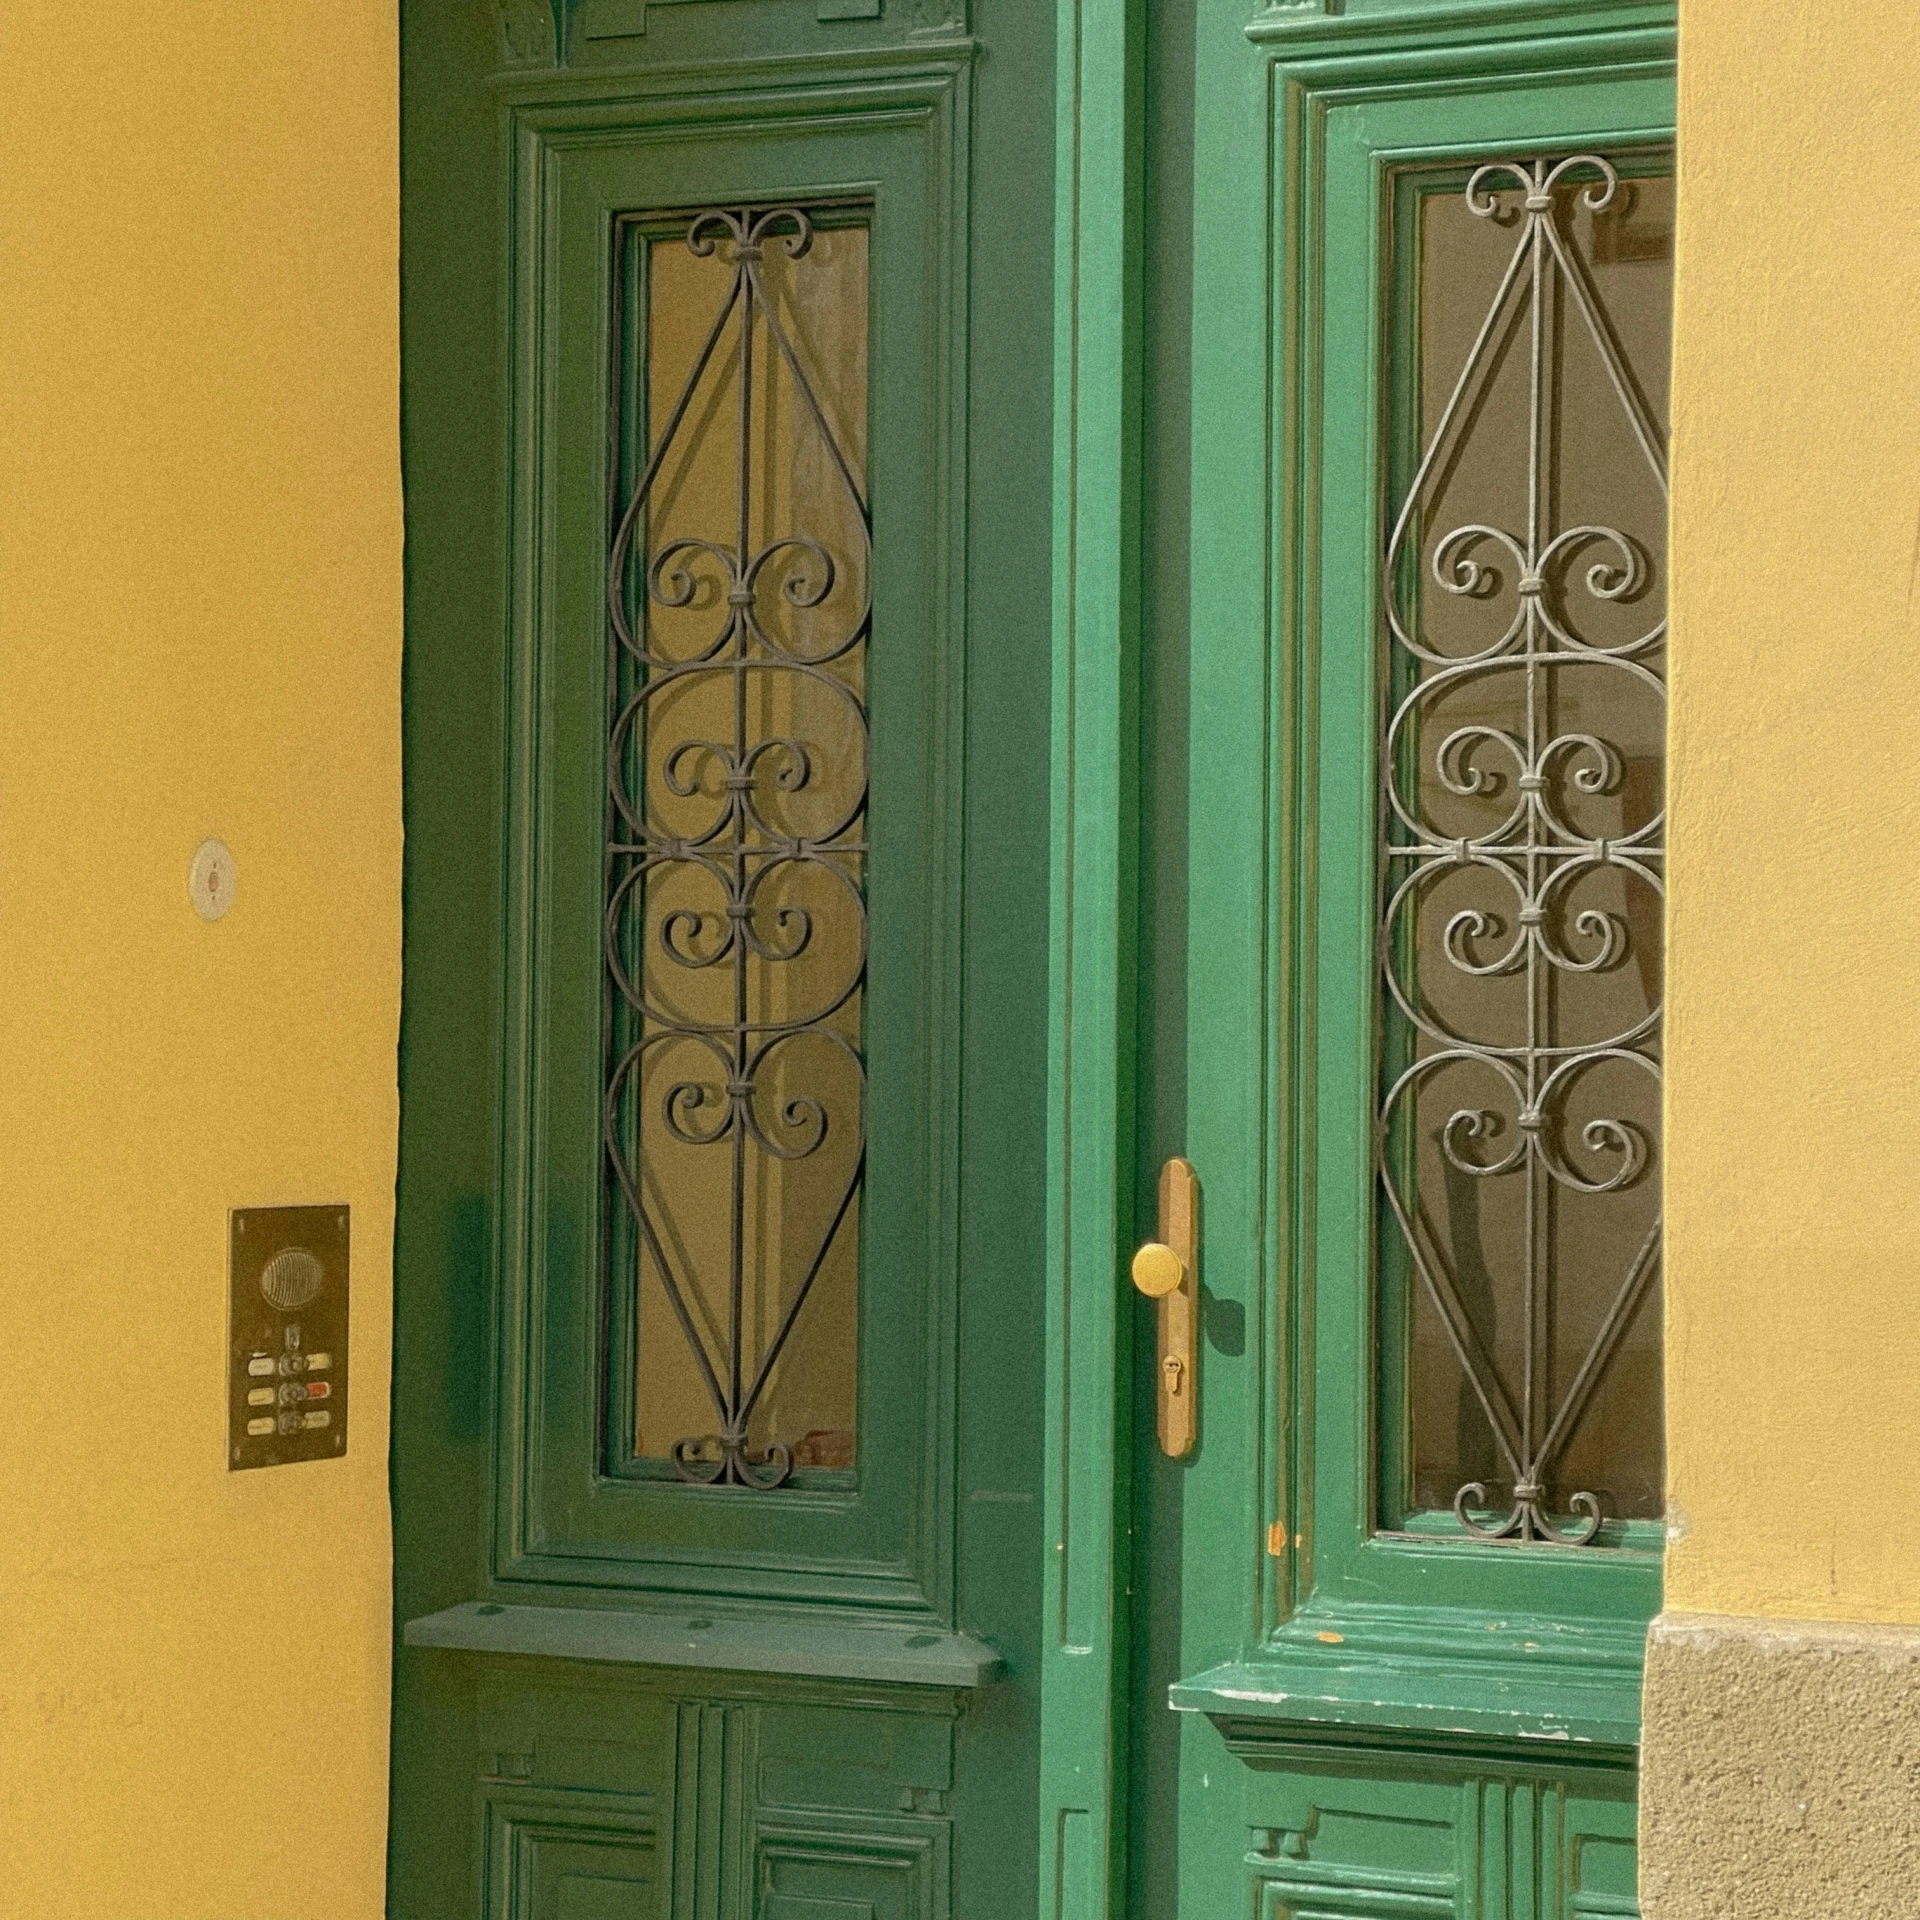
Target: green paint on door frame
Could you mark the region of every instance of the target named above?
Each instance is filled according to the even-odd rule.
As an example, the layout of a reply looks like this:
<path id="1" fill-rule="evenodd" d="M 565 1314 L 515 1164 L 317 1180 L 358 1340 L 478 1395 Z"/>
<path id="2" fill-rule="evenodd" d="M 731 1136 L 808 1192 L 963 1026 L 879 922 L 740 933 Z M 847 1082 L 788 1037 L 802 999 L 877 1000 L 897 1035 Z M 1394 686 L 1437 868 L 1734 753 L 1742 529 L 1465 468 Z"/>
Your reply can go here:
<path id="1" fill-rule="evenodd" d="M 1132 1213 L 1138 770 L 1140 391 L 1143 0 L 1059 7 L 1055 229 L 1051 854 L 1047 1246 L 1046 1593 L 1042 1643 L 1041 1912 L 1051 1920 L 1090 1920 L 1117 1908 L 1124 1881 L 1127 1744 L 1127 1584 L 1132 1317 L 1117 1293 Z"/>

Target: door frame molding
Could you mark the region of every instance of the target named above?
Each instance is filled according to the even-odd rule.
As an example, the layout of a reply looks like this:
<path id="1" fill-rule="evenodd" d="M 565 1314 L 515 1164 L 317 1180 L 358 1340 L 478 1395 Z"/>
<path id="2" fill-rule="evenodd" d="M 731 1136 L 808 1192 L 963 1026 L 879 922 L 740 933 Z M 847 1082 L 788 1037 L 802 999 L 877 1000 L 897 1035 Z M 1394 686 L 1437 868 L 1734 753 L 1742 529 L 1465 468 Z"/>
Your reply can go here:
<path id="1" fill-rule="evenodd" d="M 1049 1014 L 1046 1306 L 1045 1617 L 1042 1636 L 1040 1913 L 1048 1920 L 1096 1920 L 1124 1904 L 1128 1742 L 1127 1575 L 1129 1548 L 1132 1314 L 1121 1306 L 1119 1276 L 1132 1217 L 1139 740 L 1144 0 L 1062 0 L 1058 23 L 1056 114 Z"/>

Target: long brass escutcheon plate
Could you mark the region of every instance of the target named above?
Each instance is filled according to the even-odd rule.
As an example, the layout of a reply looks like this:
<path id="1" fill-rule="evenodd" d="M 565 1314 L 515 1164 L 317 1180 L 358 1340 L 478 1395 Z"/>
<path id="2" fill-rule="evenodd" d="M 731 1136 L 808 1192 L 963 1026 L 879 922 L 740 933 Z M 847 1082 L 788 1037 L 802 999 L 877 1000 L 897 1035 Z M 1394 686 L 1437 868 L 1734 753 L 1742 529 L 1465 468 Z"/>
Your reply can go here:
<path id="1" fill-rule="evenodd" d="M 1157 1302 L 1156 1423 L 1160 1448 L 1170 1458 L 1182 1458 L 1194 1448 L 1198 1428 L 1200 1191 L 1196 1171 L 1187 1159 L 1175 1157 L 1163 1164 L 1158 1187 L 1158 1252 L 1170 1252 L 1177 1264 L 1178 1282 L 1165 1291 L 1152 1287 Z M 1136 1259 L 1136 1284 L 1140 1279 L 1140 1266 L 1149 1249 Z M 1164 1264 L 1169 1278 L 1175 1270 L 1172 1260 Z"/>

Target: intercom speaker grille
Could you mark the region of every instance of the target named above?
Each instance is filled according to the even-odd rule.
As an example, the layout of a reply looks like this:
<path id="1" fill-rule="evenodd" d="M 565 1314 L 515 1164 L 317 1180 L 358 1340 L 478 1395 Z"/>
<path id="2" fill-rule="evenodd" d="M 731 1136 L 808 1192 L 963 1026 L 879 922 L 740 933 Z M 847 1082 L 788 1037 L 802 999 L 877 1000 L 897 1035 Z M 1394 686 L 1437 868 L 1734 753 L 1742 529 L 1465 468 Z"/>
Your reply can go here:
<path id="1" fill-rule="evenodd" d="M 323 1263 L 306 1248 L 295 1247 L 283 1250 L 267 1263 L 260 1280 L 261 1293 L 279 1311 L 290 1312 L 307 1306 L 319 1293 L 324 1275 Z"/>

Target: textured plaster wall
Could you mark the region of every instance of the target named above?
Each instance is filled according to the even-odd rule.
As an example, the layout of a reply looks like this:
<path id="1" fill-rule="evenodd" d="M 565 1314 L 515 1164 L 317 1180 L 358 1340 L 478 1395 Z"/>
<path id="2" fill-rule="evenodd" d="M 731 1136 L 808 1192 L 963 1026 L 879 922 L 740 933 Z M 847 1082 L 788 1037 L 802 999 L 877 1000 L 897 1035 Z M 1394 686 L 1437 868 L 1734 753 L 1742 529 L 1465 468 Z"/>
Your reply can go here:
<path id="1" fill-rule="evenodd" d="M 1642 1898 L 1646 1920 L 1899 1920 L 1920 1911 L 1920 1636 L 1906 1629 L 1669 1615 L 1656 1624 L 1648 1646 L 1648 1714 L 1642 1756 Z"/>
<path id="2" fill-rule="evenodd" d="M 386 1429 L 399 971 L 401 524 L 397 447 L 397 95 L 392 0 L 184 0 L 124 7 L 10 0 L 0 7 L 0 1290 L 0 1913 L 18 1920 L 255 1920 L 268 1912 L 369 1920 L 382 1912 L 389 1637 Z M 345 1460 L 231 1477 L 225 1470 L 225 1223 L 230 1205 L 346 1199 L 354 1210 L 352 1449 Z M 185 894 L 190 853 L 210 833 L 238 855 L 238 904 L 217 926 L 196 919 Z"/>
<path id="3" fill-rule="evenodd" d="M 1679 1611 L 1920 1624 L 1920 1533 L 1894 1519 L 1910 1504 L 1920 1432 L 1920 338 L 1920 250 L 1912 184 L 1920 174 L 1920 56 L 1912 0 L 1784 0 L 1757 13 L 1749 0 L 1681 0 L 1680 179 L 1676 329 L 1667 1278 L 1670 1485 L 1674 1525 L 1666 1603 Z"/>

